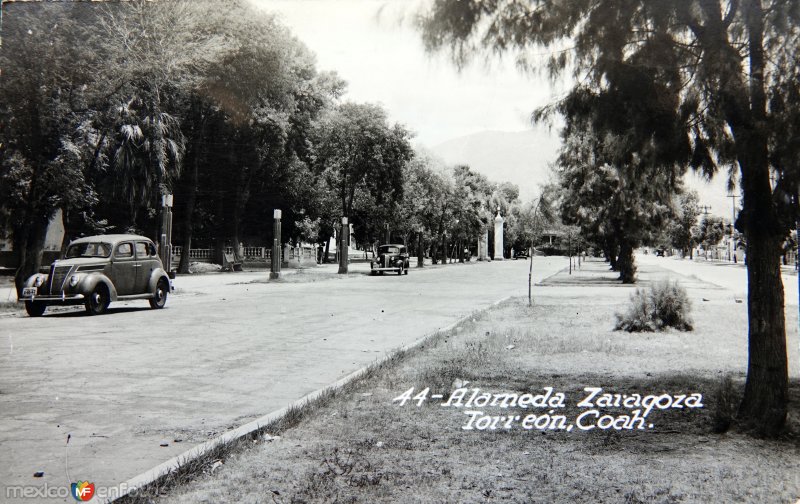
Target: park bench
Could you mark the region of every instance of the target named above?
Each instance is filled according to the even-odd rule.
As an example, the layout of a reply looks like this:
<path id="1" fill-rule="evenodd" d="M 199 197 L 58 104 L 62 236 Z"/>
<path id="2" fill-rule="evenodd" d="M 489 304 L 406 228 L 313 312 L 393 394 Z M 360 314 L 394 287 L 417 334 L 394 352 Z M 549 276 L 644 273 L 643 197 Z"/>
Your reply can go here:
<path id="1" fill-rule="evenodd" d="M 243 271 L 242 266 L 242 259 L 237 259 L 233 253 L 223 253 L 224 264 L 222 269 L 228 271 Z"/>

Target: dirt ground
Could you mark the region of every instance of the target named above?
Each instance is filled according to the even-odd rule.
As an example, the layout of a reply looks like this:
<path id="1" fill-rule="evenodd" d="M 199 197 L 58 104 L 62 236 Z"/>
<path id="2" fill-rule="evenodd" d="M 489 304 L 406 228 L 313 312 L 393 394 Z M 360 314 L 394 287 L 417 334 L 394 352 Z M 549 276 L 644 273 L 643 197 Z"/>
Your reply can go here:
<path id="1" fill-rule="evenodd" d="M 216 463 L 196 480 L 174 490 L 162 501 L 172 503 L 209 502 L 758 502 L 795 503 L 800 497 L 800 388 L 796 334 L 796 306 L 787 306 L 787 331 L 790 340 L 791 400 L 787 433 L 778 440 L 759 440 L 726 426 L 742 391 L 747 361 L 746 306 L 731 289 L 667 269 L 652 261 L 640 262 L 640 287 L 664 278 L 676 279 L 686 288 L 692 303 L 694 331 L 634 334 L 613 331 L 614 313 L 623 311 L 634 288 L 618 285 L 602 262 L 587 262 L 572 276 L 563 271 L 534 288 L 535 306 L 520 297 L 468 321 L 364 382 L 348 394 L 324 405 L 293 429 L 271 433 Z M 635 417 L 634 409 L 597 401 L 601 393 L 666 397 L 640 423 L 619 420 L 622 416 Z M 477 394 L 549 395 L 545 406 L 465 403 L 476 388 Z M 678 396 L 695 397 L 693 405 L 674 406 Z M 588 406 L 579 404 L 596 388 L 603 388 Z M 549 403 L 560 391 L 564 400 Z M 460 402 L 459 389 L 467 391 Z"/>

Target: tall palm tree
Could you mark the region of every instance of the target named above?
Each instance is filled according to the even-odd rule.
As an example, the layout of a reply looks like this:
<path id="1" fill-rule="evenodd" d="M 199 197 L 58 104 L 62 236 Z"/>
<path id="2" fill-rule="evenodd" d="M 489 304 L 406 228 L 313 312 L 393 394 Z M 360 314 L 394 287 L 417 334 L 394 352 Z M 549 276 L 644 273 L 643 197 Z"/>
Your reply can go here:
<path id="1" fill-rule="evenodd" d="M 138 97 L 122 103 L 116 108 L 115 141 L 112 158 L 115 175 L 115 191 L 127 202 L 129 210 L 130 226 L 136 228 L 138 212 L 142 207 L 156 209 L 160 206 L 160 196 L 169 192 L 173 181 L 179 177 L 185 146 L 185 138 L 181 131 L 178 119 L 167 112 L 149 110 L 144 101 Z"/>

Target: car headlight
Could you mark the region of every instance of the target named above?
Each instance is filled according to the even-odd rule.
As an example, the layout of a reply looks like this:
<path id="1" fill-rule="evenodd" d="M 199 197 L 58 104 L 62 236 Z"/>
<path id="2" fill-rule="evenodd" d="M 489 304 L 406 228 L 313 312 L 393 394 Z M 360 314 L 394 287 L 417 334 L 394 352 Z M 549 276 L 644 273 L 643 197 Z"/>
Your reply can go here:
<path id="1" fill-rule="evenodd" d="M 74 287 L 78 284 L 79 280 L 79 279 L 78 275 L 74 275 L 70 278 L 69 285 L 70 287 Z"/>
<path id="2" fill-rule="evenodd" d="M 33 284 L 34 287 L 38 287 L 42 285 L 44 280 L 43 276 L 39 275 L 36 275 Z"/>

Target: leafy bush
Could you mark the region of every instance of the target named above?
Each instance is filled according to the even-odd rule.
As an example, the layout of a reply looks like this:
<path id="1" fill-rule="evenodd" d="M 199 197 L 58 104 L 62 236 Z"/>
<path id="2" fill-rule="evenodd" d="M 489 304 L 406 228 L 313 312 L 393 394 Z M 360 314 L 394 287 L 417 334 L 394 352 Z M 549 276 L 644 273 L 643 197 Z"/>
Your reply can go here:
<path id="1" fill-rule="evenodd" d="M 649 290 L 637 289 L 630 299 L 632 304 L 627 313 L 623 314 L 616 313 L 617 320 L 615 330 L 624 330 L 630 332 L 647 332 L 662 331 L 671 326 L 682 331 L 689 331 L 693 329 L 689 315 L 691 304 L 685 289 L 676 282 L 665 281 L 652 285 Z"/>

